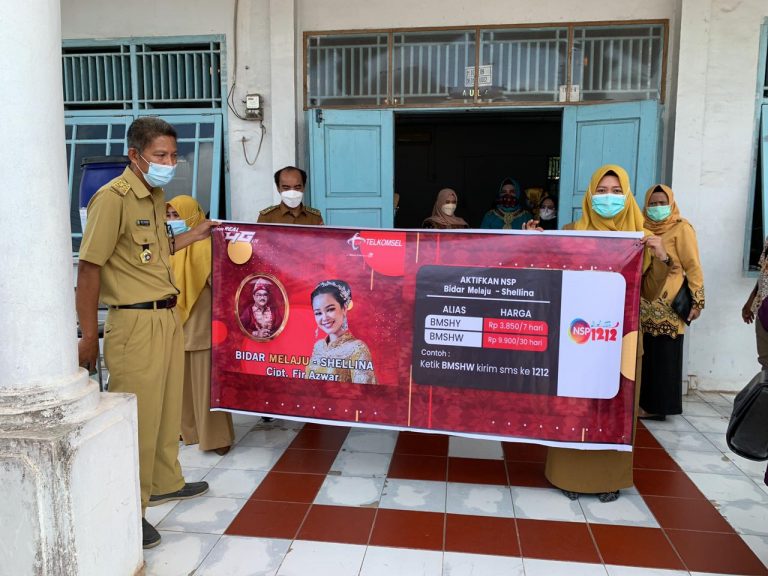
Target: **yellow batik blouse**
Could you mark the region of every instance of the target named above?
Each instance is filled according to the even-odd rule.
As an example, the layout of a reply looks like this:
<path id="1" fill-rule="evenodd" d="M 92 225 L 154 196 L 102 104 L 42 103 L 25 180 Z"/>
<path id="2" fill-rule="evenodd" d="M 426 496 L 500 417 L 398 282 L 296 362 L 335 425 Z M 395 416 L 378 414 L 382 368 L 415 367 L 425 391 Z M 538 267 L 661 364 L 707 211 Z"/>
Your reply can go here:
<path id="1" fill-rule="evenodd" d="M 666 252 L 672 259 L 669 272 L 661 285 L 655 285 L 656 279 L 648 275 L 644 276 L 641 301 L 641 321 L 643 332 L 652 336 L 665 335 L 674 338 L 684 333 L 685 324 L 672 309 L 670 305 L 683 285 L 684 276 L 688 278 L 688 287 L 691 292 L 694 307 L 703 309 L 705 305 L 703 275 L 695 232 L 690 223 L 685 220 L 681 220 L 661 235 Z"/>

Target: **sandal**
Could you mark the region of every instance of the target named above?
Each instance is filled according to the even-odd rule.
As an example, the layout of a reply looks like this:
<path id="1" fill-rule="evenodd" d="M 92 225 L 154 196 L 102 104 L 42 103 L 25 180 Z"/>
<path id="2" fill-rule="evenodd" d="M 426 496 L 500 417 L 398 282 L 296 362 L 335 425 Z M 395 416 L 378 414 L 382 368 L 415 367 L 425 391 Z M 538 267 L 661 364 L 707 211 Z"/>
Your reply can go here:
<path id="1" fill-rule="evenodd" d="M 561 492 L 568 498 L 572 501 L 574 501 L 578 499 L 580 494 L 577 492 L 561 489 Z"/>
<path id="2" fill-rule="evenodd" d="M 611 492 L 606 492 L 598 494 L 598 498 L 600 502 L 607 503 L 616 501 L 619 497 L 620 494 L 618 490 Z"/>

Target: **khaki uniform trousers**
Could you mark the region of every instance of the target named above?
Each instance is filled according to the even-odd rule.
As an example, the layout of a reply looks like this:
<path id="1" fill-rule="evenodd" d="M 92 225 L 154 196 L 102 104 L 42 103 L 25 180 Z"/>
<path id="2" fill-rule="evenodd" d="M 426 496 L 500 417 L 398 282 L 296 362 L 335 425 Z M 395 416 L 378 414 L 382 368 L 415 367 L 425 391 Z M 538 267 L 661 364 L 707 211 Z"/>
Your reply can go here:
<path id="1" fill-rule="evenodd" d="M 139 464 L 142 512 L 146 509 L 150 496 L 170 493 L 181 489 L 185 484 L 178 458 L 184 367 L 184 344 L 181 324 L 177 312 L 173 309 L 146 310 L 128 309 L 110 309 L 105 326 L 104 355 L 109 374 L 109 392 L 134 393 L 137 399 L 138 419 Z"/>

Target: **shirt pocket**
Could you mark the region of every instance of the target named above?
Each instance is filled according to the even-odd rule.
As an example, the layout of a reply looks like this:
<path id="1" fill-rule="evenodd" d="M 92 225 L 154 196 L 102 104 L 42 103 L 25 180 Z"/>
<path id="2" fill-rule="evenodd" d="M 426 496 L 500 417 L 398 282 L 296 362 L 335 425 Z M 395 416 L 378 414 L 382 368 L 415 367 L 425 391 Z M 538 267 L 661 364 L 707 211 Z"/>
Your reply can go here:
<path id="1" fill-rule="evenodd" d="M 131 233 L 131 237 L 133 241 L 133 245 L 132 249 L 135 254 L 135 258 L 141 263 L 146 264 L 152 262 L 157 262 L 159 258 L 159 245 L 156 236 L 152 234 L 149 230 L 139 230 Z"/>

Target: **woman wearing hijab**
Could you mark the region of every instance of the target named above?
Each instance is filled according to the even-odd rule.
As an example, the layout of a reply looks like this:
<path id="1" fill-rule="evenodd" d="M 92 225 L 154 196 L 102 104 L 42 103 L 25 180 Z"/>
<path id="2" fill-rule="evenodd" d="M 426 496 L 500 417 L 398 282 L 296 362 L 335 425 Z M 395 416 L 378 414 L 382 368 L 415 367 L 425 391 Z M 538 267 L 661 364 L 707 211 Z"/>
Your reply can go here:
<path id="1" fill-rule="evenodd" d="M 645 196 L 645 228 L 663 239 L 664 248 L 673 260 L 668 275 L 661 286 L 654 286 L 650 278 L 644 278 L 641 306 L 641 319 L 644 351 L 642 371 L 645 377 L 640 396 L 641 418 L 664 420 L 667 415 L 682 414 L 682 380 L 683 340 L 685 325 L 696 319 L 704 307 L 704 291 L 703 276 L 695 232 L 689 222 L 681 217 L 672 189 L 660 184 L 649 187 Z M 677 315 L 670 305 L 683 286 L 685 278 L 692 297 L 692 308 L 685 321 Z M 655 298 L 645 295 L 656 294 Z"/>
<path id="2" fill-rule="evenodd" d="M 228 452 L 234 440 L 234 434 L 231 413 L 210 411 L 210 381 L 211 315 L 212 310 L 210 280 L 212 258 L 211 251 L 211 239 L 194 243 L 176 252 L 171 258 L 171 266 L 174 273 L 176 284 L 180 291 L 176 307 L 181 316 L 185 342 L 185 366 L 182 411 L 181 436 L 186 445 L 199 443 L 199 450 L 213 450 L 222 455 Z M 197 201 L 190 196 L 180 195 L 168 201 L 166 214 L 169 226 L 177 233 L 181 233 L 205 220 L 205 214 Z"/>
<path id="3" fill-rule="evenodd" d="M 457 205 L 457 194 L 452 188 L 445 188 L 440 190 L 433 208 L 432 215 L 424 220 L 421 228 L 432 229 L 463 229 L 469 227 L 465 220 L 454 215 Z"/>
<path id="4" fill-rule="evenodd" d="M 502 182 L 496 197 L 496 204 L 494 208 L 486 213 L 481 223 L 481 228 L 488 229 L 521 229 L 525 223 L 532 219 L 531 213 L 526 210 L 526 201 L 525 196 L 518 182 L 511 178 L 505 178 Z"/>
<path id="5" fill-rule="evenodd" d="M 566 229 L 626 232 L 644 232 L 643 241 L 646 247 L 643 266 L 644 279 L 651 276 L 660 285 L 666 276 L 672 263 L 670 256 L 666 253 L 661 238 L 654 236 L 644 228 L 644 216 L 631 193 L 628 174 L 623 168 L 615 165 L 604 165 L 593 174 L 582 204 L 582 218 L 566 226 Z M 610 502 L 619 498 L 619 490 L 633 486 L 633 453 L 608 450 L 583 450 L 560 448 L 549 448 L 546 461 L 545 474 L 550 483 L 559 488 L 571 499 L 576 499 L 581 494 L 597 494 L 601 502 Z M 635 377 L 635 410 L 639 399 L 640 386 L 642 343 L 638 341 L 638 367 Z M 535 223 L 525 227 L 531 229 L 535 228 Z"/>

